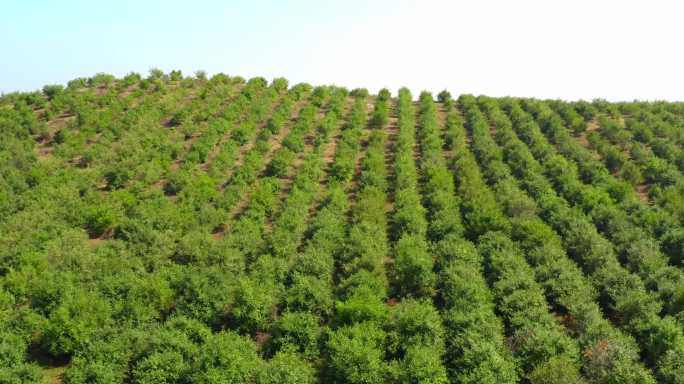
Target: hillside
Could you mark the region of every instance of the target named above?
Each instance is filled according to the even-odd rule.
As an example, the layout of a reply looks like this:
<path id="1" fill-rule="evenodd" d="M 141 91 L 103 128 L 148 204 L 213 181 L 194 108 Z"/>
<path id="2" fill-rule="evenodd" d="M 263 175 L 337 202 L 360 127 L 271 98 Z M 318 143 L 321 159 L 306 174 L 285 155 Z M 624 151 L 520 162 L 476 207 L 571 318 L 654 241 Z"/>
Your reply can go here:
<path id="1" fill-rule="evenodd" d="M 185 77 L 179 72 L 152 71 L 147 79 L 135 74 L 119 79 L 103 74 L 30 93 L 12 93 L 0 99 L 0 383 L 684 383 L 684 103 L 640 103 L 578 102 L 424 93 L 355 90 L 221 75 Z"/>

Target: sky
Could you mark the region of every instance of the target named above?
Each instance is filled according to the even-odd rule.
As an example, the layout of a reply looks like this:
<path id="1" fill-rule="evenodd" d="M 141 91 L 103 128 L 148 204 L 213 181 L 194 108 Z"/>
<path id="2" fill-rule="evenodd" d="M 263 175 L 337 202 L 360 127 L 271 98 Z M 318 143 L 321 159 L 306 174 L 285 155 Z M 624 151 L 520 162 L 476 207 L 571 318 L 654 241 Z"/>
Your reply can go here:
<path id="1" fill-rule="evenodd" d="M 527 0 L 509 1 L 388 0 L 212 1 L 86 1 L 28 0 L 4 2 L 0 16 L 0 92 L 28 91 L 101 72 L 122 76 L 131 71 L 147 74 L 152 67 L 168 71 L 179 68 L 186 76 L 198 70 L 244 76 L 285 77 L 292 83 L 303 82 L 368 88 L 372 93 L 385 86 L 393 91 L 405 85 L 415 92 L 448 90 L 455 95 L 463 93 L 541 98 L 631 100 L 684 100 L 684 21 L 684 3 L 676 1 Z"/>

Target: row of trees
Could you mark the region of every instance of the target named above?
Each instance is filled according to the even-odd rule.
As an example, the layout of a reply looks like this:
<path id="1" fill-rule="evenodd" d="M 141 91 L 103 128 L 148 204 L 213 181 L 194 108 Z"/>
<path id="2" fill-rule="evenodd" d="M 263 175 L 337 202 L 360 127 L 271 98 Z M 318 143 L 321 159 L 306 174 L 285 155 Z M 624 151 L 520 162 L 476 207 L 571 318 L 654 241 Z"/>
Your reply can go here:
<path id="1" fill-rule="evenodd" d="M 444 347 L 444 332 L 441 318 L 432 303 L 436 287 L 435 263 L 426 237 L 428 229 L 426 210 L 422 205 L 416 160 L 420 152 L 416 142 L 416 113 L 409 90 L 403 87 L 399 92 L 396 106 L 398 115 L 396 136 L 392 150 L 394 157 L 392 161 L 394 173 L 393 184 L 394 210 L 392 214 L 392 250 L 393 260 L 390 273 L 393 296 L 400 298 L 401 302 L 393 312 L 403 316 L 401 329 L 397 330 L 401 338 L 391 355 L 399 361 L 399 365 L 409 367 L 402 381 L 409 382 L 446 383 L 447 379 L 446 369 L 443 363 Z"/>
<path id="2" fill-rule="evenodd" d="M 394 241 L 393 284 L 395 294 L 400 297 L 430 298 L 434 294 L 435 282 L 435 275 L 433 271 L 433 259 L 428 250 L 428 244 L 426 240 L 427 228 L 426 212 L 421 202 L 421 196 L 418 190 L 418 175 L 414 158 L 414 153 L 416 130 L 416 120 L 410 92 L 403 87 L 399 90 L 398 101 L 398 130 L 393 149 L 394 183 L 393 193 L 394 197 L 394 211 L 392 217 L 392 237 Z"/>
<path id="3" fill-rule="evenodd" d="M 340 383 L 382 383 L 392 371 L 385 360 L 387 334 L 384 328 L 388 314 L 388 308 L 385 304 L 387 293 L 387 277 L 384 264 L 388 251 L 387 221 L 385 212 L 386 196 L 386 171 L 384 159 L 386 135 L 384 131 L 376 128 L 371 130 L 365 154 L 361 162 L 361 173 L 358 177 L 358 185 L 343 253 L 338 261 L 338 273 L 336 277 L 338 284 L 337 301 L 335 305 L 334 327 L 326 344 L 328 355 L 328 381 Z M 375 112 L 384 109 L 377 104 L 390 102 L 379 98 L 375 104 Z"/>
<path id="4" fill-rule="evenodd" d="M 532 269 L 527 263 L 522 253 L 510 238 L 510 231 L 512 227 L 495 200 L 492 208 L 508 226 L 506 231 L 487 231 L 478 240 L 478 248 L 483 258 L 487 279 L 492 288 L 498 314 L 504 319 L 512 351 L 526 377 L 533 381 L 556 376 L 557 380 L 579 381 L 579 351 L 576 341 L 566 335 L 562 325 L 558 323 L 550 311 L 542 287 L 537 283 Z M 496 184 L 500 178 L 505 178 L 506 167 L 496 160 L 501 157 L 500 151 L 488 137 L 489 125 L 479 109 L 475 99 L 469 96 L 460 96 L 459 105 L 466 117 L 466 125 L 471 137 L 471 144 L 478 160 L 483 164 L 484 176 L 492 183 Z M 495 196 L 481 178 L 478 183 L 483 192 Z M 524 214 L 527 207 L 508 207 L 508 214 L 517 211 Z M 467 157 L 474 156 L 468 152 Z"/>
<path id="5" fill-rule="evenodd" d="M 63 378 L 65 383 L 108 382 L 123 382 L 127 380 L 137 383 L 179 383 L 188 381 L 202 383 L 229 382 L 234 383 L 315 383 L 315 370 L 306 364 L 296 352 L 286 349 L 267 361 L 260 358 L 255 344 L 248 338 L 228 330 L 214 333 L 201 322 L 184 317 L 172 317 L 162 325 L 145 331 L 132 329 L 114 333 L 105 332 L 98 336 L 107 338 L 95 339 L 76 354 Z"/>
<path id="6" fill-rule="evenodd" d="M 492 295 L 483 276 L 482 259 L 473 244 L 463 238 L 464 227 L 462 223 L 458 197 L 455 193 L 455 183 L 443 153 L 444 142 L 442 138 L 436 108 L 431 95 L 425 91 L 420 97 L 420 108 L 418 136 L 421 155 L 422 184 L 423 194 L 429 220 L 427 232 L 431 243 L 431 252 L 436 260 L 437 283 L 438 291 L 435 302 L 440 309 L 445 330 L 445 350 L 444 361 L 451 381 L 465 383 L 515 383 L 518 377 L 513 359 L 504 341 L 503 324 L 495 314 Z M 445 130 L 459 136 L 451 136 L 449 147 L 457 156 L 465 150 L 465 137 L 458 128 L 461 124 L 458 113 L 451 109 L 450 95 L 441 92 L 440 97 L 447 104 Z"/>

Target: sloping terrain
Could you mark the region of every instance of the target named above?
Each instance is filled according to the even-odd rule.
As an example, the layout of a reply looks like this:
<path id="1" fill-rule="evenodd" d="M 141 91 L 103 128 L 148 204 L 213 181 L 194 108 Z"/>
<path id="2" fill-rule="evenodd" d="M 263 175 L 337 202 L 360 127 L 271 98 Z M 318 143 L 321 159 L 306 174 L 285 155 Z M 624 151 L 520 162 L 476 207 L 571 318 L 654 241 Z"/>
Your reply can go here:
<path id="1" fill-rule="evenodd" d="M 103 74 L 30 93 L 13 93 L 0 98 L 0 383 L 684 383 L 684 104 L 583 102 L 463 96 L 453 100 L 449 93 L 412 95 L 407 89 L 370 95 L 366 90 L 289 83 L 284 79 L 194 76 L 153 71 L 147 79 L 133 73 L 121 79 Z"/>

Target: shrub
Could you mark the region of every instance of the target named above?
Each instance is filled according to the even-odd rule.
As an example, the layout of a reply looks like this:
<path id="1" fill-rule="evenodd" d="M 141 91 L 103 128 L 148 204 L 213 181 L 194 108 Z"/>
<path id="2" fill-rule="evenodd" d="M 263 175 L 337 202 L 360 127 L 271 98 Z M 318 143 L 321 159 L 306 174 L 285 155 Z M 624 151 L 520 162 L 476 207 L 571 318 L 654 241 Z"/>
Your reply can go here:
<path id="1" fill-rule="evenodd" d="M 378 93 L 377 97 L 378 101 L 385 102 L 389 101 L 391 99 L 391 95 L 390 91 L 386 88 L 382 88 Z"/>
<path id="2" fill-rule="evenodd" d="M 234 302 L 229 313 L 229 319 L 235 328 L 247 332 L 255 332 L 258 330 L 265 329 L 267 324 L 271 319 L 276 302 L 276 298 L 273 294 L 272 288 L 272 284 L 265 284 L 259 279 L 248 277 L 244 277 L 239 279 L 237 288 L 235 292 Z"/>
<path id="3" fill-rule="evenodd" d="M 438 95 L 438 101 L 442 103 L 449 104 L 451 103 L 453 99 L 451 93 L 446 90 L 442 90 Z"/>
<path id="4" fill-rule="evenodd" d="M 242 122 L 238 126 L 234 128 L 231 134 L 231 138 L 236 141 L 241 145 L 245 145 L 249 140 L 252 135 L 256 129 L 253 124 L 246 122 Z"/>
<path id="5" fill-rule="evenodd" d="M 114 230 L 115 225 L 121 220 L 121 213 L 113 207 L 103 204 L 91 206 L 90 211 L 86 214 L 85 221 L 86 227 L 91 237 L 99 237 Z"/>
<path id="6" fill-rule="evenodd" d="M 316 372 L 312 366 L 295 353 L 288 351 L 283 351 L 277 353 L 267 364 L 265 368 L 259 373 L 257 384 L 312 384 L 316 382 Z"/>
<path id="7" fill-rule="evenodd" d="M 357 89 L 353 89 L 350 93 L 351 96 L 355 98 L 359 98 L 364 99 L 368 97 L 369 93 L 367 89 L 363 88 L 355 88 Z"/>
<path id="8" fill-rule="evenodd" d="M 86 78 L 79 78 L 71 80 L 67 84 L 67 88 L 70 90 L 75 90 L 80 89 L 86 87 L 88 83 L 88 79 Z"/>
<path id="9" fill-rule="evenodd" d="M 104 73 L 99 73 L 89 79 L 88 81 L 88 85 L 92 87 L 96 87 L 100 86 L 107 87 L 113 83 L 116 79 L 113 75 Z"/>
<path id="10" fill-rule="evenodd" d="M 289 83 L 287 79 L 282 77 L 278 77 L 273 79 L 271 85 L 277 92 L 281 94 L 285 93 L 288 89 L 289 85 Z"/>
<path id="11" fill-rule="evenodd" d="M 343 324 L 352 324 L 370 320 L 375 321 L 381 321 L 385 319 L 387 315 L 387 308 L 383 300 L 384 295 L 378 294 L 378 288 L 372 285 L 379 285 L 366 275 L 362 273 L 355 276 L 364 276 L 360 278 L 364 280 L 370 285 L 362 285 L 358 286 L 353 289 L 347 289 L 348 292 L 344 301 L 337 302 L 335 306 L 336 322 Z M 351 282 L 346 280 L 345 285 Z"/>
<path id="12" fill-rule="evenodd" d="M 208 78 L 207 75 L 206 71 L 202 70 L 199 70 L 195 71 L 195 77 L 198 81 L 205 82 L 206 82 Z"/>
<path id="13" fill-rule="evenodd" d="M 320 352 L 319 345 L 322 335 L 322 330 L 319 325 L 319 318 L 311 313 L 303 312 L 287 312 L 282 315 L 273 326 L 272 337 L 270 340 L 270 347 L 274 351 L 283 351 L 292 350 L 302 354 L 303 357 L 312 360 L 316 358 Z"/>
<path id="14" fill-rule="evenodd" d="M 140 74 L 135 72 L 129 72 L 122 80 L 122 85 L 125 86 L 129 86 L 137 84 L 142 80 L 142 78 Z"/>
<path id="15" fill-rule="evenodd" d="M 166 77 L 165 73 L 160 69 L 154 67 L 149 69 L 149 74 L 147 79 L 151 81 L 155 81 L 162 80 Z"/>
<path id="16" fill-rule="evenodd" d="M 98 296 L 84 291 L 74 291 L 63 295 L 62 300 L 56 308 L 50 312 L 40 342 L 47 352 L 54 357 L 59 358 L 70 356 L 91 341 L 97 332 L 111 321 L 110 315 L 111 311 L 110 304 Z"/>
<path id="17" fill-rule="evenodd" d="M 183 76 L 181 71 L 179 70 L 172 70 L 169 75 L 170 80 L 173 81 L 179 81 L 183 80 Z"/>
<path id="18" fill-rule="evenodd" d="M 7 367 L 3 367 L 0 370 L 0 382 L 4 383 L 19 384 L 27 383 L 26 384 L 42 382 L 44 377 L 43 369 L 36 364 L 20 362 Z"/>
<path id="19" fill-rule="evenodd" d="M 272 159 L 268 165 L 266 171 L 267 175 L 275 177 L 282 177 L 286 176 L 290 166 L 295 157 L 295 153 L 290 150 L 284 147 L 283 149 L 277 152 Z"/>
<path id="20" fill-rule="evenodd" d="M 187 376 L 188 367 L 182 355 L 176 351 L 159 351 L 151 354 L 140 360 L 133 369 L 132 374 L 133 382 L 141 384 L 151 384 L 163 382 L 176 382 Z"/>
<path id="21" fill-rule="evenodd" d="M 209 339 L 203 347 L 199 356 L 196 372 L 192 377 L 192 382 L 207 383 L 230 383 L 243 384 L 254 383 L 257 377 L 263 368 L 263 361 L 258 357 L 254 343 L 250 340 L 231 331 L 222 331 Z"/>
<path id="22" fill-rule="evenodd" d="M 372 322 L 365 322 L 343 327 L 332 332 L 327 345 L 329 356 L 330 377 L 332 382 L 375 384 L 385 383 L 388 367 L 383 360 L 384 350 L 384 332 Z"/>
<path id="23" fill-rule="evenodd" d="M 296 273 L 292 279 L 292 283 L 286 297 L 287 308 L 291 310 L 312 312 L 325 317 L 331 313 L 334 301 L 329 282 L 315 276 L 309 276 Z M 302 258 L 299 268 L 303 269 L 306 268 L 314 270 L 322 274 L 331 272 L 328 267 L 329 265 L 323 254 L 317 254 L 312 251 L 312 256 L 317 256 L 306 259 Z"/>
<path id="24" fill-rule="evenodd" d="M 431 346 L 419 345 L 409 347 L 405 355 L 399 364 L 399 382 L 408 383 L 418 383 L 441 384 L 449 383 L 446 370 L 442 362 L 440 351 Z"/>
<path id="25" fill-rule="evenodd" d="M 405 235 L 400 238 L 395 247 L 395 264 L 394 269 L 396 276 L 396 285 L 400 295 L 404 297 L 408 296 L 421 297 L 432 295 L 436 278 L 433 269 L 433 262 L 432 257 L 428 252 L 427 245 L 422 236 L 412 235 Z"/>
<path id="26" fill-rule="evenodd" d="M 429 300 L 404 299 L 392 309 L 389 319 L 386 324 L 386 328 L 388 336 L 391 341 L 388 347 L 396 356 L 403 356 L 411 346 L 428 346 L 433 349 L 437 354 L 441 353 L 444 345 L 444 332 L 441 318 L 439 313 Z"/>
<path id="27" fill-rule="evenodd" d="M 53 141 L 57 144 L 63 144 L 67 139 L 67 131 L 64 129 L 60 129 L 55 133 L 53 137 Z"/>
<path id="28" fill-rule="evenodd" d="M 667 253 L 674 264 L 679 265 L 684 261 L 684 229 L 680 228 L 671 228 L 663 237 L 663 250 Z"/>
<path id="29" fill-rule="evenodd" d="M 582 383 L 583 381 L 575 367 L 576 363 L 565 356 L 559 356 L 551 359 L 538 367 L 532 372 L 529 375 L 529 380 L 531 384 L 573 384 Z"/>
<path id="30" fill-rule="evenodd" d="M 50 100 L 54 99 L 57 96 L 63 93 L 64 89 L 64 86 L 60 85 L 45 85 L 42 90 L 44 95 Z"/>
<path id="31" fill-rule="evenodd" d="M 620 171 L 620 176 L 634 186 L 643 183 L 644 178 L 639 167 L 633 162 L 627 161 L 622 167 Z"/>

